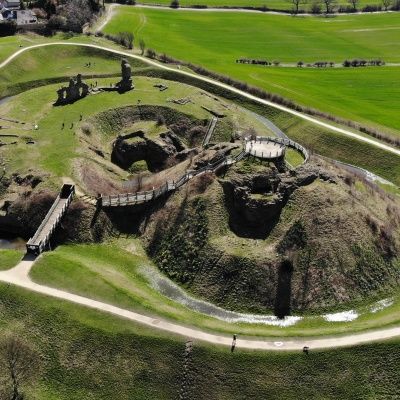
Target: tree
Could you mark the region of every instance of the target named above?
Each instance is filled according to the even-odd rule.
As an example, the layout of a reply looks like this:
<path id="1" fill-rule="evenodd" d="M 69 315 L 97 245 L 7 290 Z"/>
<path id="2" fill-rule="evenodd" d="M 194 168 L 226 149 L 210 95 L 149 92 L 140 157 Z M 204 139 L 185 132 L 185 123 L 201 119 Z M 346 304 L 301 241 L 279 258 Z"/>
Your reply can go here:
<path id="1" fill-rule="evenodd" d="M 293 8 L 293 12 L 294 14 L 298 14 L 299 12 L 299 8 L 300 4 L 306 4 L 307 2 L 307 0 L 287 0 L 292 4 Z"/>
<path id="2" fill-rule="evenodd" d="M 64 3 L 57 7 L 57 14 L 64 16 L 67 20 L 67 24 L 66 28 L 72 31 L 77 32 L 82 32 L 82 28 L 84 24 L 90 21 L 92 17 L 92 11 L 91 4 L 89 0 L 68 0 L 66 3 L 64 0 Z"/>
<path id="3" fill-rule="evenodd" d="M 15 21 L 8 21 L 0 23 L 0 37 L 7 36 L 11 36 L 15 34 L 17 30 L 17 25 Z"/>
<path id="4" fill-rule="evenodd" d="M 152 49 L 147 49 L 146 54 L 147 57 L 153 59 L 155 59 L 157 55 L 155 51 Z"/>
<path id="5" fill-rule="evenodd" d="M 139 45 L 140 47 L 142 57 L 143 56 L 145 51 L 145 43 L 143 39 L 140 39 Z"/>
<path id="6" fill-rule="evenodd" d="M 134 39 L 134 34 L 131 32 L 126 31 L 122 32 L 119 32 L 116 37 L 116 42 L 125 47 L 129 49 L 133 49 Z"/>
<path id="7" fill-rule="evenodd" d="M 323 5 L 324 3 L 325 9 L 326 14 L 332 13 L 333 12 L 333 8 L 336 3 L 336 0 L 322 0 Z"/>
<path id="8" fill-rule="evenodd" d="M 392 6 L 392 10 L 396 11 L 400 11 L 400 0 L 395 0 Z"/>
<path id="9" fill-rule="evenodd" d="M 60 15 L 52 15 L 49 19 L 47 23 L 47 27 L 51 30 L 63 30 L 66 26 L 67 22 L 66 18 Z"/>
<path id="10" fill-rule="evenodd" d="M 311 9 L 310 10 L 312 14 L 320 14 L 321 12 L 321 5 L 318 1 L 314 1 L 311 6 Z"/>
<path id="11" fill-rule="evenodd" d="M 392 0 L 382 0 L 382 4 L 384 8 L 385 11 L 389 10 L 388 9 L 392 4 Z"/>
<path id="12" fill-rule="evenodd" d="M 126 32 L 125 35 L 126 47 L 129 49 L 133 49 L 134 39 L 134 34 L 131 32 Z"/>
<path id="13" fill-rule="evenodd" d="M 12 400 L 23 400 L 24 398 L 22 388 L 33 381 L 33 379 L 37 376 L 39 368 L 39 358 L 36 352 L 34 352 L 30 346 L 20 339 L 14 336 L 10 336 L 3 339 L 0 344 L 0 377 L 3 381 L 1 386 L 3 391 L 2 395 L 7 399 Z"/>
<path id="14" fill-rule="evenodd" d="M 348 2 L 355 12 L 356 10 L 357 12 L 357 8 L 359 1 L 360 0 L 348 0 Z"/>

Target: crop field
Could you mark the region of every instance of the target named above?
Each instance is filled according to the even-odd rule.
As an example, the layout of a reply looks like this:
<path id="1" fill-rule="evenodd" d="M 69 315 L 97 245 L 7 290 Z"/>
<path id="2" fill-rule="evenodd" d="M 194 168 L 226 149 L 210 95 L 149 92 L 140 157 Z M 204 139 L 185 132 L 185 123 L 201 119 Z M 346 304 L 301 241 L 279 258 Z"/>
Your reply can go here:
<path id="1" fill-rule="evenodd" d="M 181 7 L 205 6 L 210 7 L 252 7 L 254 8 L 265 7 L 272 10 L 292 10 L 292 5 L 290 2 L 283 0 L 181 0 L 179 2 Z M 137 4 L 154 5 L 160 5 L 169 6 L 171 2 L 168 0 L 142 0 Z M 377 0 L 361 0 L 358 4 L 358 9 L 362 9 L 365 5 L 373 5 L 381 7 L 383 5 Z M 299 9 L 308 12 L 311 8 L 312 2 L 300 5 Z M 339 0 L 337 3 L 338 6 L 349 6 L 348 2 L 344 0 Z"/>
<path id="2" fill-rule="evenodd" d="M 232 77 L 294 100 L 300 104 L 364 123 L 395 134 L 400 128 L 400 118 L 398 113 L 400 94 L 400 66 L 354 68 L 350 69 L 340 68 L 311 69 L 292 67 L 268 67 L 236 64 L 236 59 L 243 58 L 277 60 L 283 63 L 312 62 L 323 60 L 341 63 L 346 59 L 361 58 L 372 59 L 381 58 L 387 63 L 400 63 L 400 28 L 398 24 L 398 14 L 348 15 L 329 18 L 315 17 L 295 17 L 259 14 L 182 11 L 143 9 L 125 6 L 116 9 L 114 16 L 105 28 L 105 32 L 114 33 L 125 30 L 134 31 L 137 40 L 142 38 L 148 47 L 180 59 Z M 162 23 L 168 17 L 169 24 Z"/>

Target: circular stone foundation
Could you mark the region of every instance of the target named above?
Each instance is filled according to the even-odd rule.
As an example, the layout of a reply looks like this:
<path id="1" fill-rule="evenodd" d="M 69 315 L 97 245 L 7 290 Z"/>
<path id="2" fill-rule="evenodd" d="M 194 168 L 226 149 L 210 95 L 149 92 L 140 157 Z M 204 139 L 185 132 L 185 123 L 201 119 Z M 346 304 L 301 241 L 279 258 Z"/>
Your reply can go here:
<path id="1" fill-rule="evenodd" d="M 259 158 L 266 159 L 275 159 L 283 157 L 285 153 L 286 146 L 282 144 L 273 141 L 265 140 L 247 140 L 245 146 L 245 151 L 249 154 Z"/>

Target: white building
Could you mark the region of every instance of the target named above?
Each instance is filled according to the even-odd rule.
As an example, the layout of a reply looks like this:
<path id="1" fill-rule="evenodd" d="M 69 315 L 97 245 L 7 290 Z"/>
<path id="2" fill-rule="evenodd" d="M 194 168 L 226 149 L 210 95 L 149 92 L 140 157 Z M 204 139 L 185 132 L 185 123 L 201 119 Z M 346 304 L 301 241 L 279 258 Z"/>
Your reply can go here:
<path id="1" fill-rule="evenodd" d="M 6 8 L 10 10 L 19 10 L 20 8 L 20 1 L 18 0 L 0 0 L 0 9 L 2 8 Z"/>

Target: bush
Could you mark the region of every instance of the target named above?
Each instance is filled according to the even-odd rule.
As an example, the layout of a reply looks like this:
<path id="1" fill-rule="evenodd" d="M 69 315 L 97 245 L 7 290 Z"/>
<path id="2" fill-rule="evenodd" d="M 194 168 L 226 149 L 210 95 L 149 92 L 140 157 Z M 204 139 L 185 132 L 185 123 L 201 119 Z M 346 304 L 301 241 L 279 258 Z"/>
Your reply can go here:
<path id="1" fill-rule="evenodd" d="M 88 136 L 92 134 L 93 130 L 93 128 L 91 124 L 85 122 L 81 125 L 81 129 L 84 134 L 88 135 Z"/>
<path id="2" fill-rule="evenodd" d="M 321 4 L 317 2 L 313 2 L 315 3 L 312 3 L 310 11 L 313 14 L 321 14 Z"/>
<path id="3" fill-rule="evenodd" d="M 47 14 L 44 9 L 40 8 L 33 8 L 32 10 L 39 19 L 45 19 L 47 18 Z"/>
<path id="4" fill-rule="evenodd" d="M 337 12 L 340 13 L 356 13 L 357 11 L 357 9 L 356 9 L 351 6 L 345 6 L 341 5 L 340 7 L 339 5 Z"/>
<path id="5" fill-rule="evenodd" d="M 372 12 L 381 11 L 381 7 L 376 5 L 367 5 L 361 9 L 363 10 L 361 11 L 366 12 Z"/>
<path id="6" fill-rule="evenodd" d="M 159 126 L 165 125 L 165 120 L 164 116 L 160 113 L 158 113 L 156 117 L 156 125 Z"/>
<path id="7" fill-rule="evenodd" d="M 190 129 L 188 133 L 188 137 L 189 145 L 192 146 L 200 145 L 207 131 L 205 127 L 203 126 L 195 126 Z"/>
<path id="8" fill-rule="evenodd" d="M 133 33 L 131 32 L 123 31 L 125 32 L 119 32 L 116 37 L 117 41 L 118 44 L 129 49 L 133 49 L 134 37 Z"/>
<path id="9" fill-rule="evenodd" d="M 396 2 L 395 0 L 392 6 L 392 10 L 395 11 L 400 11 L 400 0 L 396 0 Z"/>
<path id="10" fill-rule="evenodd" d="M 177 0 L 172 0 L 170 4 L 170 7 L 175 9 L 179 8 L 180 4 L 179 6 L 179 1 Z"/>
<path id="11" fill-rule="evenodd" d="M 157 54 L 156 53 L 155 51 L 151 49 L 147 49 L 146 51 L 146 55 L 148 58 L 155 59 Z"/>
<path id="12" fill-rule="evenodd" d="M 9 21 L 11 22 L 6 22 L 0 23 L 0 37 L 7 36 L 11 36 L 15 34 L 17 30 L 17 25 L 15 21 Z"/>
<path id="13" fill-rule="evenodd" d="M 67 21 L 65 17 L 58 15 L 55 15 L 51 16 L 47 23 L 47 28 L 51 30 L 61 30 L 65 29 Z"/>

